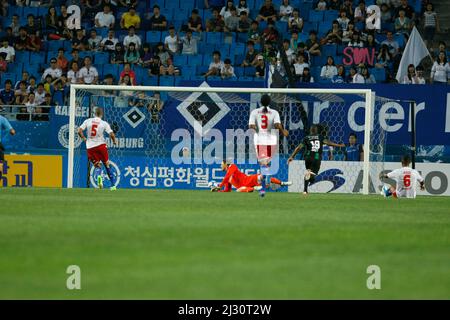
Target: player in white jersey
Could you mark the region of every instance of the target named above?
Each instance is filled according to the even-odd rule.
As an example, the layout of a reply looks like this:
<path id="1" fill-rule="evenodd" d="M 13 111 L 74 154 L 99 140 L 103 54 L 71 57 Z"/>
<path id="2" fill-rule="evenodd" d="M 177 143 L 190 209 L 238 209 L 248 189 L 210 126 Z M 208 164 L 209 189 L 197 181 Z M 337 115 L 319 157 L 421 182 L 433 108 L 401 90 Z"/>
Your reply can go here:
<path id="1" fill-rule="evenodd" d="M 402 168 L 394 170 L 386 174 L 381 174 L 380 179 L 389 178 L 394 179 L 396 183 L 396 187 L 388 185 L 383 186 L 381 193 L 384 197 L 388 197 L 392 196 L 395 198 L 416 198 L 416 187 L 418 182 L 420 185 L 420 189 L 424 191 L 424 180 L 418 171 L 409 167 L 411 161 L 408 155 L 403 156 L 401 161 L 402 165 Z"/>
<path id="2" fill-rule="evenodd" d="M 272 157 L 279 151 L 277 150 L 278 144 L 278 133 L 281 132 L 283 136 L 288 137 L 288 131 L 284 129 L 281 123 L 279 113 L 275 110 L 269 107 L 271 100 L 270 95 L 264 94 L 261 98 L 260 104 L 261 102 L 262 107 L 256 109 L 251 112 L 249 120 L 249 128 L 255 130 L 254 141 L 255 144 L 257 157 L 261 167 L 262 183 L 262 188 L 260 191 L 260 196 L 264 198 L 267 180 L 265 176 L 269 175 L 269 167 Z"/>
<path id="3" fill-rule="evenodd" d="M 103 110 L 100 108 L 95 108 L 95 117 L 85 120 L 78 130 L 78 135 L 86 142 L 87 154 L 89 159 L 95 167 L 98 187 L 103 189 L 103 180 L 101 172 L 101 164 L 103 163 L 104 166 L 111 183 L 111 190 L 115 190 L 115 178 L 111 171 L 108 152 L 104 135 L 105 131 L 110 137 L 115 145 L 117 143 L 116 138 L 114 133 L 110 126 L 107 122 L 102 120 L 103 114 Z M 87 131 L 87 138 L 83 135 L 85 130 Z"/>

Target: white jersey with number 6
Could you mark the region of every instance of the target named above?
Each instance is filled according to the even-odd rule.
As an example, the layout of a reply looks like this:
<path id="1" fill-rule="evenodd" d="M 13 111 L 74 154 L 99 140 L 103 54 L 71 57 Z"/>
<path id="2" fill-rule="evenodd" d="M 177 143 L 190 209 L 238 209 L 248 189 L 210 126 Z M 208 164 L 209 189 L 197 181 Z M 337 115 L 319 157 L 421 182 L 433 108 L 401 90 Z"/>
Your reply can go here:
<path id="1" fill-rule="evenodd" d="M 106 143 L 104 136 L 104 132 L 109 134 L 113 132 L 109 124 L 105 121 L 98 117 L 90 118 L 84 121 L 80 127 L 83 131 L 87 129 L 87 140 L 86 145 L 87 149 L 90 149 Z"/>
<path id="2" fill-rule="evenodd" d="M 402 167 L 391 172 L 387 174 L 388 177 L 396 181 L 396 192 L 398 197 L 412 198 L 416 198 L 416 188 L 418 182 L 423 182 L 423 179 L 419 172 L 414 169 L 407 167 Z"/>
<path id="3" fill-rule="evenodd" d="M 264 108 L 263 106 L 252 111 L 250 115 L 249 121 L 249 125 L 256 125 L 258 129 L 255 135 L 254 143 L 257 145 L 277 145 L 278 139 L 278 131 L 274 129 L 276 124 L 281 124 L 279 113 L 275 110 L 268 107 L 268 113 L 263 112 Z"/>

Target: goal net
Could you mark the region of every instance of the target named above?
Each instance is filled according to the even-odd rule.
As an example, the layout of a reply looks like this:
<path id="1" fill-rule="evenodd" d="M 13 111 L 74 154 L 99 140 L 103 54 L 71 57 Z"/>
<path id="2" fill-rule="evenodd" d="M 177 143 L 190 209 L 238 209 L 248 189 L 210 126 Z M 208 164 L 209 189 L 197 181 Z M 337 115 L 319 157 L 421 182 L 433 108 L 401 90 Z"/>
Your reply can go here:
<path id="1" fill-rule="evenodd" d="M 381 184 L 377 176 L 384 170 L 384 155 L 387 139 L 386 130 L 390 117 L 386 111 L 389 100 L 378 97 L 369 89 L 273 89 L 251 88 L 222 88 L 210 87 L 205 83 L 198 87 L 157 87 L 72 85 L 70 98 L 69 139 L 67 177 L 67 187 L 97 187 L 95 172 L 87 160 L 86 147 L 76 133 L 79 125 L 99 107 L 104 109 L 104 120 L 110 124 L 118 140 L 117 146 L 106 138 L 113 172 L 118 188 L 207 188 L 210 181 L 220 182 L 224 175 L 219 164 L 225 159 L 236 163 L 241 170 L 248 174 L 259 172 L 252 132 L 248 128 L 249 113 L 259 105 L 261 94 L 268 93 L 272 99 L 271 107 L 279 111 L 282 123 L 289 132 L 289 137 L 279 137 L 278 155 L 272 159 L 272 173 L 282 180 L 294 182 L 288 191 L 297 192 L 303 189 L 304 164 L 301 152 L 289 166 L 286 161 L 297 145 L 302 142 L 312 124 L 318 125 L 321 134 L 329 140 L 338 143 L 345 143 L 347 147 L 325 147 L 320 172 L 310 190 L 317 192 L 373 193 L 378 191 Z M 108 175 L 103 171 L 105 186 L 109 183 Z"/>

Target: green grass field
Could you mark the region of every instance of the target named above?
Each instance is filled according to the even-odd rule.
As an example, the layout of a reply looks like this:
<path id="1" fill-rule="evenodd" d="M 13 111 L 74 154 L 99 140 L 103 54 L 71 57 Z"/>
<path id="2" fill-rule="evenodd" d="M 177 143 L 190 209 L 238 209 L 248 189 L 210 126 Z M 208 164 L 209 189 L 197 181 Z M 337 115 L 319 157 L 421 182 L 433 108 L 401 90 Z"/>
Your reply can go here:
<path id="1" fill-rule="evenodd" d="M 0 189 L 0 298 L 51 299 L 110 299 L 299 299 L 371 299 L 450 298 L 450 198 L 421 197 L 413 201 L 397 201 L 376 196 L 311 194 L 307 199 L 296 194 L 271 193 L 263 200 L 255 194 L 214 194 L 204 191 L 94 190 L 18 189 Z M 81 269 L 81 290 L 66 289 L 66 267 L 77 264 Z M 368 290 L 366 285 L 368 265 L 378 265 L 381 269 L 381 290 Z"/>

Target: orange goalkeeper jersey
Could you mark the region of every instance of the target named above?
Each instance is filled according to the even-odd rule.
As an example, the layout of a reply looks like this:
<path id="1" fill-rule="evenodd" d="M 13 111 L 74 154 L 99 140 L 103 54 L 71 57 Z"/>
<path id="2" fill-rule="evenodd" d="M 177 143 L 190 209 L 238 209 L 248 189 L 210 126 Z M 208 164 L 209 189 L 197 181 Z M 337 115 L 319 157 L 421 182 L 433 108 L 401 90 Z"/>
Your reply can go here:
<path id="1" fill-rule="evenodd" d="M 257 185 L 258 185 L 257 179 L 257 175 L 253 175 L 249 176 L 240 171 L 238 167 L 234 164 L 233 164 L 228 167 L 225 177 L 219 186 L 221 189 L 224 185 L 225 186 L 230 183 L 236 188 L 239 188 L 244 186 L 249 187 L 253 187 Z"/>

